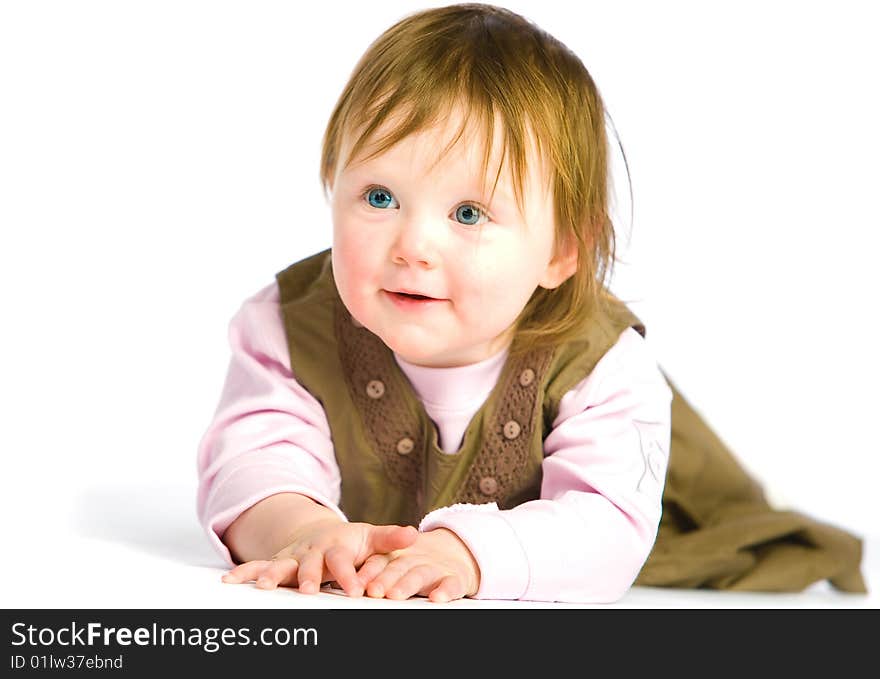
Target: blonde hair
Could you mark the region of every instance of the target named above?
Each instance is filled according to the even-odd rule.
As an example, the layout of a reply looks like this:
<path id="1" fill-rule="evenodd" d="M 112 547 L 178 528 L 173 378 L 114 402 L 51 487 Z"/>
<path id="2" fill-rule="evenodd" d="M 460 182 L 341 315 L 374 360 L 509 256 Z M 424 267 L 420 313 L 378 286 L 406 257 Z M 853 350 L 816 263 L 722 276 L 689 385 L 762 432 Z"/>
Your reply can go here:
<path id="1" fill-rule="evenodd" d="M 484 134 L 483 177 L 488 169 L 496 115 L 502 123 L 503 158 L 512 171 L 517 204 L 521 207 L 530 134 L 551 168 L 557 253 L 562 243 L 576 244 L 578 260 L 575 273 L 556 289 L 537 288 L 518 317 L 512 354 L 565 341 L 577 333 L 585 313 L 587 318 L 609 298 L 604 282 L 615 262 L 615 234 L 608 207 L 608 162 L 604 104 L 590 75 L 580 59 L 563 44 L 521 16 L 503 8 L 482 4 L 460 4 L 422 11 L 403 18 L 374 41 L 357 64 L 330 117 L 323 139 L 321 179 L 326 196 L 339 162 L 346 165 L 372 142 L 374 147 L 368 158 L 377 156 L 411 134 L 433 125 L 459 104 L 465 109 L 464 124 L 443 154 L 459 139 L 472 116 L 477 118 Z M 346 159 L 339 158 L 344 134 L 357 130 L 359 134 Z M 373 139 L 381 124 L 395 115 L 395 128 L 379 139 Z"/>

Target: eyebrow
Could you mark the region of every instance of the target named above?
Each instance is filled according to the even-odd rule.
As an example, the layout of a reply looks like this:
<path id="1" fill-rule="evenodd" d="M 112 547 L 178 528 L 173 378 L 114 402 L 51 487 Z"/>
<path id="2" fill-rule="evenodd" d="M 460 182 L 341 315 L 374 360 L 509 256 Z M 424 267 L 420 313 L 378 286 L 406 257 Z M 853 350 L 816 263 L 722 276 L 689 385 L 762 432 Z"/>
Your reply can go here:
<path id="1" fill-rule="evenodd" d="M 508 191 L 505 185 L 500 181 L 495 187 L 494 197 L 492 194 L 492 182 L 486 182 L 487 190 L 487 198 L 492 197 L 503 202 L 511 203 L 515 203 L 513 195 Z"/>

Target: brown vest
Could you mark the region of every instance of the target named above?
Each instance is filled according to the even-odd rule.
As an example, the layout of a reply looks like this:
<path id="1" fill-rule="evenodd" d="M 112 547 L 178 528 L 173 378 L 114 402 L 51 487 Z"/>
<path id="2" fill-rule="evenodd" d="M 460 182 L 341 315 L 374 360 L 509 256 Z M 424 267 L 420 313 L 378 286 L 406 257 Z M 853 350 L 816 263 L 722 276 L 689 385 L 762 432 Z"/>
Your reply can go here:
<path id="1" fill-rule="evenodd" d="M 645 336 L 645 327 L 625 305 L 607 292 L 600 310 L 583 320 L 578 338 L 551 349 L 534 350 L 519 358 L 509 358 L 492 392 L 468 425 L 459 452 L 450 456 L 439 448 L 436 428 L 389 350 L 380 339 L 354 321 L 341 301 L 333 279 L 329 249 L 295 264 L 276 274 L 292 369 L 298 381 L 322 404 L 328 420 L 341 476 L 341 508 L 350 520 L 381 524 L 417 524 L 428 511 L 451 504 L 496 502 L 502 510 L 539 497 L 544 439 L 549 433 L 563 395 L 585 378 L 626 328 L 632 327 Z M 859 568 L 861 545 L 857 538 L 796 513 L 772 511 L 760 490 L 667 378 L 673 393 L 670 461 L 663 498 L 664 510 L 657 542 L 636 584 L 766 590 L 798 590 L 825 577 L 842 590 L 865 591 Z"/>

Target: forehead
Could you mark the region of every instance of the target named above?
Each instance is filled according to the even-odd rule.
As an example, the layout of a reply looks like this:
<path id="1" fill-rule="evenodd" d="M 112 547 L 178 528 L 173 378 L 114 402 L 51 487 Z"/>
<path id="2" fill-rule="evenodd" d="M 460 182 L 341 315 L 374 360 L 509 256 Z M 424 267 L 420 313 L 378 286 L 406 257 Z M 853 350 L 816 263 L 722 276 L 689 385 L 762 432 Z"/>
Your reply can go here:
<path id="1" fill-rule="evenodd" d="M 460 106 L 451 106 L 448 111 L 440 113 L 408 134 L 406 128 L 408 122 L 405 111 L 397 111 L 387 116 L 378 127 L 365 137 L 366 124 L 348 129 L 342 136 L 337 173 L 349 168 L 354 169 L 376 160 L 393 149 L 404 139 L 412 140 L 411 148 L 423 150 L 425 155 L 433 158 L 429 171 L 445 164 L 464 164 L 469 178 L 481 182 L 491 188 L 498 184 L 511 186 L 516 193 L 548 184 L 549 174 L 546 161 L 536 138 L 527 125 L 523 163 L 512 163 L 507 129 L 501 116 L 496 112 L 491 122 Z"/>

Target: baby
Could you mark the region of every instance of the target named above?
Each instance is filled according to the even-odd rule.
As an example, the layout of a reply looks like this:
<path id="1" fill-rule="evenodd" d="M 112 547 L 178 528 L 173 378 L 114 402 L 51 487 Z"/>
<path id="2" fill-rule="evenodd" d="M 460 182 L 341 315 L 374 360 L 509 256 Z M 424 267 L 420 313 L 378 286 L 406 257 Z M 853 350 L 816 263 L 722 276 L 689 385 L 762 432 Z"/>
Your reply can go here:
<path id="1" fill-rule="evenodd" d="M 629 591 L 657 539 L 670 448 L 672 391 L 644 339 L 645 325 L 605 288 L 604 280 L 614 261 L 614 229 L 609 214 L 605 113 L 600 94 L 583 64 L 569 49 L 519 15 L 489 5 L 465 4 L 428 10 L 405 17 L 377 39 L 358 63 L 330 118 L 324 138 L 321 177 L 332 208 L 333 248 L 291 265 L 243 305 L 230 323 L 231 362 L 220 404 L 199 446 L 199 516 L 216 547 L 232 567 L 224 582 L 256 581 L 256 587 L 292 586 L 308 594 L 333 581 L 349 595 L 404 599 L 418 594 L 438 603 L 464 597 L 610 603 Z"/>

